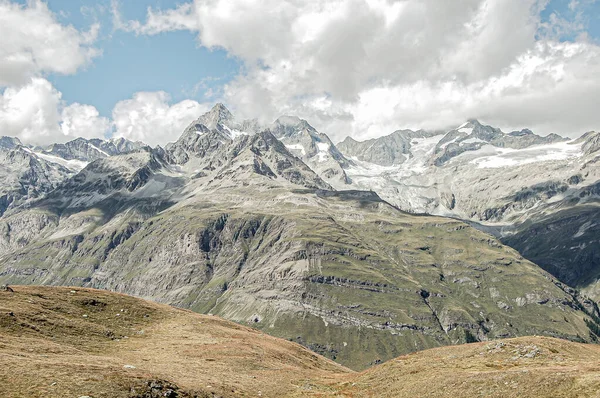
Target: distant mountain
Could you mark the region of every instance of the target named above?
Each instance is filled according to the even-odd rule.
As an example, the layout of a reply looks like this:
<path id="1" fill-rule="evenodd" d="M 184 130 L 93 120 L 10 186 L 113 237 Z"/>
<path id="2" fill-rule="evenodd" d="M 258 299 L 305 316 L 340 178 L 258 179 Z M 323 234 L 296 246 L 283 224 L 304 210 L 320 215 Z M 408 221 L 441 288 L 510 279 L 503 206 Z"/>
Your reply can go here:
<path id="1" fill-rule="evenodd" d="M 71 170 L 61 165 L 50 162 L 43 158 L 38 156 L 30 149 L 22 144 L 17 138 L 7 137 L 0 137 L 0 178 L 3 182 L 0 186 L 0 216 L 10 209 L 28 201 L 42 196 L 52 190 L 62 181 L 73 174 Z"/>
<path id="2" fill-rule="evenodd" d="M 541 137 L 526 129 L 505 134 L 499 129 L 482 125 L 476 120 L 470 120 L 458 128 L 450 131 L 440 140 L 436 146 L 434 153 L 433 162 L 436 166 L 440 166 L 456 156 L 468 151 L 476 151 L 480 149 L 485 145 L 489 145 L 500 148 L 522 149 L 537 145 L 549 144 L 567 140 L 555 134 L 552 134 L 545 137 Z"/>
<path id="3" fill-rule="evenodd" d="M 186 153 L 191 149 L 202 154 L 212 146 L 230 142 L 240 136 L 253 135 L 261 131 L 268 130 L 280 141 L 286 146 L 287 150 L 307 164 L 310 168 L 331 185 L 342 187 L 350 182 L 343 169 L 349 165 L 348 161 L 338 150 L 326 135 L 318 132 L 304 120 L 294 117 L 282 116 L 269 126 L 262 126 L 254 119 L 238 122 L 230 111 L 222 104 L 216 104 L 211 110 L 194 121 L 185 129 L 183 134 L 176 143 L 167 146 L 167 150 L 171 152 L 178 162 L 187 161 Z"/>
<path id="4" fill-rule="evenodd" d="M 349 137 L 337 145 L 338 149 L 345 154 L 358 160 L 367 162 L 383 166 L 390 166 L 402 164 L 411 157 L 411 142 L 414 139 L 422 139 L 431 137 L 437 134 L 434 132 L 428 132 L 421 130 L 417 131 L 405 130 L 398 130 L 391 134 L 380 138 L 363 141 L 357 141 Z"/>
<path id="5" fill-rule="evenodd" d="M 595 220 L 600 214 L 600 150 L 599 133 L 591 132 L 576 140 L 568 140 L 554 134 L 542 137 L 526 129 L 505 134 L 499 129 L 471 120 L 445 133 L 431 133 L 400 131 L 388 136 L 360 143 L 348 138 L 337 146 L 356 163 L 345 170 L 356 188 L 374 190 L 386 200 L 406 211 L 442 215 L 462 219 L 487 232 L 492 233 L 550 272 L 564 282 L 586 291 L 596 297 L 600 297 L 600 235 Z"/>
<path id="6" fill-rule="evenodd" d="M 92 161 L 123 153 L 137 151 L 143 148 L 148 148 L 145 144 L 132 142 L 122 138 L 118 138 L 107 141 L 99 139 L 88 139 L 79 138 L 64 144 L 54 144 L 44 148 L 24 145 L 17 137 L 0 137 L 0 177 L 4 182 L 0 190 L 0 215 L 10 209 L 42 197 L 58 187 L 61 183 L 81 170 Z"/>
<path id="7" fill-rule="evenodd" d="M 77 138 L 64 144 L 54 144 L 42 150 L 41 153 L 58 157 L 67 160 L 76 160 L 88 162 L 120 154 L 139 150 L 148 146 L 141 142 L 133 142 L 121 137 L 109 140 Z"/>
<path id="8" fill-rule="evenodd" d="M 284 143 L 289 150 L 301 159 L 313 170 L 332 185 L 343 189 L 343 187 L 351 182 L 344 170 L 351 164 L 332 142 L 326 134 L 320 133 L 316 130 L 304 120 L 297 117 L 286 116 L 282 116 L 275 121 L 270 127 L 271 131 L 280 141 Z"/>
<path id="9" fill-rule="evenodd" d="M 261 130 L 262 128 L 256 119 L 252 120 L 245 120 L 240 122 L 236 121 L 232 113 L 222 104 L 218 103 L 208 112 L 202 115 L 188 126 L 184 131 L 184 135 L 191 132 L 196 131 L 200 133 L 205 129 L 210 131 L 214 131 L 224 139 L 232 140 L 241 135 L 246 135 L 255 133 Z"/>
<path id="10" fill-rule="evenodd" d="M 343 364 L 359 370 L 401 354 L 426 348 L 472 341 L 535 334 L 585 341 L 593 339 L 585 319 L 597 314 L 596 306 L 491 236 L 454 219 L 410 214 L 398 209 L 373 191 L 358 189 L 365 181 L 350 174 L 361 168 L 369 170 L 364 161 L 343 156 L 328 138 L 298 118 L 281 118 L 270 128 L 253 131 L 253 122 L 236 122 L 224 106 L 218 105 L 187 127 L 179 139 L 163 148 L 145 149 L 94 160 L 45 194 L 7 212 L 0 219 L 0 283 L 87 286 L 122 292 L 224 317 L 297 342 Z M 416 166 L 431 167 L 436 135 L 411 138 L 408 157 L 398 166 L 377 166 L 377 170 Z M 342 172 L 349 174 L 353 184 L 349 185 Z M 357 189 L 336 190 L 335 185 Z"/>

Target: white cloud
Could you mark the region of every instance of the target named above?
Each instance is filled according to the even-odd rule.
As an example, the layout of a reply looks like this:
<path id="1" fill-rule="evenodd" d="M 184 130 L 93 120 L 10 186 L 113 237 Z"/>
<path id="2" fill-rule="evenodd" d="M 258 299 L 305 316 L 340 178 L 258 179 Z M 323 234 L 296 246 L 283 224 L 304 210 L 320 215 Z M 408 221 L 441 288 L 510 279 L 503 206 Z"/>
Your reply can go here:
<path id="1" fill-rule="evenodd" d="M 0 97 L 0 135 L 19 137 L 23 142 L 32 144 L 45 145 L 56 142 L 62 142 L 79 137 L 102 137 L 110 130 L 110 123 L 106 118 L 100 117 L 98 111 L 93 106 L 74 103 L 66 107 L 61 99 L 62 94 L 53 87 L 51 83 L 42 78 L 33 78 L 29 83 L 23 86 L 6 88 Z"/>
<path id="2" fill-rule="evenodd" d="M 123 137 L 135 141 L 139 140 L 151 145 L 164 144 L 170 141 L 175 141 L 181 134 L 185 127 L 200 115 L 208 110 L 210 106 L 191 100 L 185 100 L 172 105 L 169 104 L 170 99 L 167 93 L 159 91 L 157 92 L 139 92 L 134 94 L 133 98 L 118 102 L 114 107 L 112 115 L 115 131 L 114 136 Z"/>
<path id="3" fill-rule="evenodd" d="M 159 144 L 163 145 L 178 138 L 187 125 L 211 107 L 188 99 L 171 105 L 167 92 L 139 92 L 134 94 L 132 98 L 118 102 L 113 109 L 112 120 L 101 116 L 96 108 L 90 105 L 74 103 L 67 106 L 62 99 L 62 94 L 48 81 L 42 78 L 33 78 L 30 83 L 23 86 L 6 88 L 0 96 L 0 136 L 17 136 L 25 143 L 37 145 L 47 145 L 51 143 L 68 141 L 78 137 L 89 138 L 104 138 L 108 136 L 119 136 L 153 145 Z"/>
<path id="4" fill-rule="evenodd" d="M 27 84 L 30 78 L 45 72 L 65 74 L 71 74 L 89 63 L 91 59 L 99 55 L 101 51 L 91 46 L 98 34 L 99 24 L 94 24 L 87 33 L 79 31 L 73 27 L 61 25 L 57 20 L 46 4 L 39 0 L 30 0 L 25 6 L 5 0 L 0 0 L 0 86 L 20 85 Z"/>
<path id="5" fill-rule="evenodd" d="M 17 136 L 27 142 L 38 143 L 48 143 L 52 138 L 62 136 L 59 126 L 60 116 L 58 109 L 61 99 L 61 94 L 46 79 L 34 78 L 30 83 L 20 88 L 7 88 L 0 99 L 0 135 Z"/>
<path id="6" fill-rule="evenodd" d="M 111 129 L 111 124 L 107 117 L 100 117 L 98 110 L 94 106 L 88 105 L 84 105 L 77 103 L 73 103 L 63 109 L 61 113 L 61 130 L 64 135 L 70 137 L 97 138 L 103 138 Z"/>
<path id="7" fill-rule="evenodd" d="M 133 32 L 137 34 L 147 34 L 151 35 L 160 33 L 165 31 L 184 30 L 195 30 L 197 26 L 193 12 L 193 7 L 191 3 L 186 3 L 178 5 L 176 9 L 159 12 L 155 12 L 150 6 L 147 11 L 147 20 L 144 24 L 134 20 L 124 21 L 120 9 L 120 4 L 118 0 L 111 0 L 111 11 L 113 19 L 113 25 L 115 29 Z"/>
<path id="8" fill-rule="evenodd" d="M 200 43 L 209 48 L 219 47 L 244 61 L 245 71 L 223 87 L 221 99 L 244 117 L 263 117 L 267 121 L 281 114 L 298 114 L 338 140 L 349 134 L 359 137 L 381 135 L 402 127 L 444 128 L 475 116 L 503 127 L 538 127 L 541 133 L 559 132 L 575 135 L 600 126 L 600 116 L 592 104 L 598 100 L 598 79 L 592 77 L 600 75 L 600 47 L 585 38 L 585 20 L 576 15 L 569 19 L 556 15 L 546 22 L 541 22 L 540 13 L 547 5 L 547 0 L 343 0 L 319 1 L 275 0 L 197 0 L 166 11 L 149 9 L 147 22 L 129 21 L 123 25 L 141 35 L 184 29 L 197 32 Z M 576 42 L 559 42 L 566 35 L 579 35 Z M 571 10 L 579 9 L 582 5 L 572 1 Z"/>

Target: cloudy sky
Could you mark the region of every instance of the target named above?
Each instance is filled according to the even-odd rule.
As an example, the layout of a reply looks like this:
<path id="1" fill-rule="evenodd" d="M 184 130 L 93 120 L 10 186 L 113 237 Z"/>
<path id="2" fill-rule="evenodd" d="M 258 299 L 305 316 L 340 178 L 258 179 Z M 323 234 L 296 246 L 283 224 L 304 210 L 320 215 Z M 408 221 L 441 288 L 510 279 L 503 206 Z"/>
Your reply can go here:
<path id="1" fill-rule="evenodd" d="M 216 102 L 223 102 L 240 118 L 258 118 L 267 123 L 284 113 L 300 116 L 337 141 L 349 134 L 357 139 L 377 137 L 401 128 L 451 129 L 471 117 L 509 131 L 528 127 L 540 134 L 556 133 L 574 137 L 600 126 L 600 0 L 188 0 L 95 0 L 0 0 L 0 135 L 17 136 L 28 143 L 43 144 L 75 138 L 121 136 L 158 145 L 176 139 L 186 125 Z"/>

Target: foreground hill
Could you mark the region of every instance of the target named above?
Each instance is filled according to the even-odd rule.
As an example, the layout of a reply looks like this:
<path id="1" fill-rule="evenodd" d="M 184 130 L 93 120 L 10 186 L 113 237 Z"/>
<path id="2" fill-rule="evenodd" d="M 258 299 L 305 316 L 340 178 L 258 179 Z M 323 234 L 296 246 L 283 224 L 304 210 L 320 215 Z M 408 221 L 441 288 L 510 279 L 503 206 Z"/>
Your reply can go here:
<path id="1" fill-rule="evenodd" d="M 0 395 L 4 397 L 150 397 L 283 396 L 292 394 L 310 380 L 348 372 L 345 368 L 313 353 L 299 345 L 269 336 L 261 332 L 211 316 L 206 316 L 118 294 L 89 289 L 17 286 L 13 293 L 0 291 L 0 380 Z M 164 396 L 168 389 L 177 392 Z"/>
<path id="2" fill-rule="evenodd" d="M 272 337 L 256 330 L 226 321 L 214 316 L 207 316 L 114 293 L 90 289 L 16 286 L 13 292 L 0 290 L 0 395 L 14 397 L 175 397 L 304 397 L 423 397 L 478 396 L 501 397 L 595 397 L 600 387 L 600 347 L 541 337 L 528 337 L 433 349 L 401 357 L 360 373 L 353 372 L 294 343 Z"/>

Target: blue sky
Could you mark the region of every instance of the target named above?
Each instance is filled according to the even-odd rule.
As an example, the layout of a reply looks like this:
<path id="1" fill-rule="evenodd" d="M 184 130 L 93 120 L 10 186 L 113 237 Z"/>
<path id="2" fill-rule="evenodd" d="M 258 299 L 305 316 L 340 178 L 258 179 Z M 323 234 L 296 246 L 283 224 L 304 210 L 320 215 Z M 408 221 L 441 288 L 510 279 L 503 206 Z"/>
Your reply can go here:
<path id="1" fill-rule="evenodd" d="M 131 97 L 133 93 L 141 91 L 166 91 L 175 103 L 187 98 L 203 101 L 208 88 L 216 90 L 240 72 L 240 61 L 220 49 L 210 50 L 199 45 L 195 33 L 185 31 L 167 32 L 152 36 L 145 36 L 113 29 L 110 10 L 111 4 L 110 0 L 99 1 L 93 0 L 48 0 L 48 5 L 62 23 L 72 25 L 81 30 L 87 30 L 95 22 L 100 22 L 101 28 L 98 41 L 95 45 L 104 53 L 90 65 L 73 75 L 50 75 L 49 80 L 62 92 L 64 101 L 95 105 L 101 115 L 109 117 L 115 104 L 120 101 Z M 167 0 L 136 0 L 120 2 L 119 6 L 124 19 L 145 20 L 147 6 L 160 9 L 174 8 L 181 1 Z"/>
<path id="2" fill-rule="evenodd" d="M 446 0 L 306 0 L 0 0 L 0 134 L 17 136 L 32 143 L 63 141 L 78 136 L 122 136 L 161 145 L 176 138 L 186 125 L 216 102 L 224 102 L 238 117 L 256 117 L 267 123 L 284 114 L 297 115 L 338 141 L 349 135 L 359 139 L 380 136 L 401 128 L 443 129 L 459 125 L 471 117 L 506 130 L 529 128 L 540 134 L 556 133 L 574 137 L 593 129 L 600 130 L 600 117 L 596 104 L 600 101 L 600 0 L 462 0 L 460 4 Z M 86 42 L 87 32 L 98 23 L 100 27 L 97 37 Z M 117 4 L 122 24 L 114 24 L 113 4 Z"/>
<path id="3" fill-rule="evenodd" d="M 578 0 L 578 8 L 574 9 L 570 9 L 569 5 L 572 4 L 572 0 L 551 0 L 541 13 L 541 20 L 547 22 L 552 14 L 556 14 L 569 21 L 574 21 L 578 20 L 578 14 L 580 14 L 581 21 L 590 37 L 596 40 L 600 39 L 600 2 L 596 1 L 582 0 Z M 564 40 L 572 40 L 574 39 L 573 35 L 567 35 L 561 39 Z"/>

